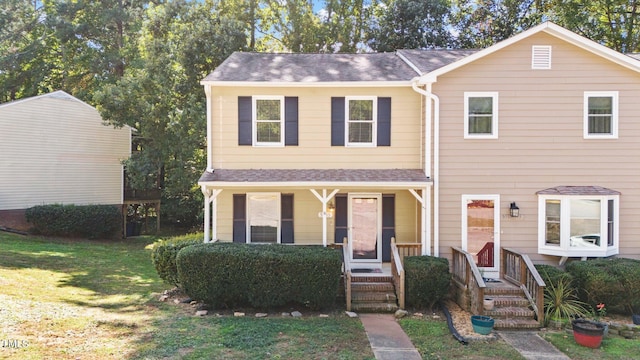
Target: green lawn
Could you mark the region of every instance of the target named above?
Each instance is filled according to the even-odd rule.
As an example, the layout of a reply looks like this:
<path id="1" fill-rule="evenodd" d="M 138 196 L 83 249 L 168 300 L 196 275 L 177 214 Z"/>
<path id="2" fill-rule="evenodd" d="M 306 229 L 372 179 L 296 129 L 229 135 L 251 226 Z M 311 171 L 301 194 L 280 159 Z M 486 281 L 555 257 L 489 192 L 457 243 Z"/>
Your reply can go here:
<path id="1" fill-rule="evenodd" d="M 587 348 L 577 344 L 574 339 L 572 334 L 565 332 L 545 332 L 540 334 L 545 339 L 553 344 L 557 348 L 573 359 L 590 360 L 623 360 L 640 359 L 640 340 L 630 340 L 619 337 L 607 337 L 603 339 L 600 348 L 596 349 Z"/>
<path id="2" fill-rule="evenodd" d="M 68 240 L 27 237 L 0 232 L 0 340 L 6 341 L 0 349 L 0 358 L 23 359 L 232 359 L 374 359 L 361 323 L 338 313 L 329 318 L 307 317 L 300 319 L 282 318 L 278 315 L 267 318 L 195 317 L 190 307 L 158 302 L 158 294 L 169 287 L 157 277 L 150 260 L 150 250 L 144 249 L 153 239 L 139 238 L 113 242 L 99 242 L 84 240 Z"/>

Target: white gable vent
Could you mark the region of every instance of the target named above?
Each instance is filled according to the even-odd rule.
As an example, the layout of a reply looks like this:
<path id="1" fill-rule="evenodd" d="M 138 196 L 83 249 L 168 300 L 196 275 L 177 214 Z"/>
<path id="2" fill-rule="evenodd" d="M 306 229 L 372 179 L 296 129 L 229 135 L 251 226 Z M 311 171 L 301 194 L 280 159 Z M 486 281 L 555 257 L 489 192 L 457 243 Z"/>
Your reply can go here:
<path id="1" fill-rule="evenodd" d="M 552 46 L 545 46 L 533 45 L 532 48 L 532 69 L 551 69 L 551 56 Z"/>

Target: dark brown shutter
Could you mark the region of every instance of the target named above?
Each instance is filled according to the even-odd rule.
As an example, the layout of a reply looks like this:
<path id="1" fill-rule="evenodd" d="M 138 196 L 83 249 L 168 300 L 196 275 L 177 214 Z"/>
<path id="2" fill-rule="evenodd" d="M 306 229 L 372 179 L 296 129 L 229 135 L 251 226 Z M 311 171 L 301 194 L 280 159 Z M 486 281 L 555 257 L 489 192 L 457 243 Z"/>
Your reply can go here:
<path id="1" fill-rule="evenodd" d="M 246 194 L 233 194 L 233 242 L 242 243 L 246 243 Z"/>
<path id="2" fill-rule="evenodd" d="M 348 201 L 347 194 L 336 194 L 335 197 L 335 230 L 334 234 L 335 238 L 335 243 L 343 243 L 343 238 L 348 237 Z"/>
<path id="3" fill-rule="evenodd" d="M 345 97 L 331 97 L 331 146 L 345 146 Z"/>
<path id="4" fill-rule="evenodd" d="M 391 97 L 379 97 L 378 100 L 378 106 L 377 110 L 378 114 L 377 123 L 377 146 L 390 146 L 391 134 Z"/>
<path id="5" fill-rule="evenodd" d="M 391 238 L 395 236 L 395 194 L 383 194 L 382 199 L 382 258 L 383 262 L 387 262 L 391 261 L 391 250 L 390 246 L 391 242 Z"/>
<path id="6" fill-rule="evenodd" d="M 248 96 L 238 96 L 238 145 L 252 145 L 252 97 Z"/>
<path id="7" fill-rule="evenodd" d="M 285 146 L 298 146 L 298 97 L 285 97 Z"/>

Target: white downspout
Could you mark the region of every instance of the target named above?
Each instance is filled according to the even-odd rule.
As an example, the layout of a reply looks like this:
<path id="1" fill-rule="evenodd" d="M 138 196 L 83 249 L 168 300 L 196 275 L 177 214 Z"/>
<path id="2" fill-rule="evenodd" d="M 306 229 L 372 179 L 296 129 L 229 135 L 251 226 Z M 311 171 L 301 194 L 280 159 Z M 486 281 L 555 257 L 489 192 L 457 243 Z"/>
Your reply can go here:
<path id="1" fill-rule="evenodd" d="M 206 135 L 207 145 L 207 166 L 206 171 L 213 172 L 212 161 L 212 133 L 211 135 L 212 127 L 212 97 L 211 99 L 212 93 L 211 86 L 207 84 L 204 88 L 206 96 L 206 117 L 207 131 Z"/>
<path id="2" fill-rule="evenodd" d="M 428 177 L 431 173 L 430 163 L 431 151 L 431 123 L 433 123 L 434 140 L 433 145 L 433 174 L 432 177 L 434 193 L 433 198 L 434 207 L 433 216 L 433 244 L 434 248 L 433 255 L 439 257 L 439 164 L 439 97 L 432 93 L 432 85 L 434 81 L 426 83 L 426 90 L 419 87 L 418 82 L 419 79 L 415 79 L 412 84 L 413 90 L 425 96 L 427 99 L 425 110 L 425 173 Z"/>

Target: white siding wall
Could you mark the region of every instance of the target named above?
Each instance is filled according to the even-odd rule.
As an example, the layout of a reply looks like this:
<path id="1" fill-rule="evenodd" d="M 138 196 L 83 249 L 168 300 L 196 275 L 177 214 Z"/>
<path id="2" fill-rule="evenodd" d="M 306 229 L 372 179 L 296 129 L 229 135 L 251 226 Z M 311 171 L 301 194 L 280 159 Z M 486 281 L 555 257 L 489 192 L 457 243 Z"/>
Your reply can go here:
<path id="1" fill-rule="evenodd" d="M 115 129 L 104 125 L 97 110 L 64 93 L 57 92 L 51 94 L 0 106 L 0 210 L 27 208 L 36 205 L 57 203 L 66 204 L 122 204 L 123 176 L 121 161 L 130 155 L 130 128 Z"/>

